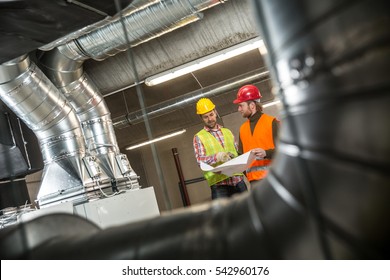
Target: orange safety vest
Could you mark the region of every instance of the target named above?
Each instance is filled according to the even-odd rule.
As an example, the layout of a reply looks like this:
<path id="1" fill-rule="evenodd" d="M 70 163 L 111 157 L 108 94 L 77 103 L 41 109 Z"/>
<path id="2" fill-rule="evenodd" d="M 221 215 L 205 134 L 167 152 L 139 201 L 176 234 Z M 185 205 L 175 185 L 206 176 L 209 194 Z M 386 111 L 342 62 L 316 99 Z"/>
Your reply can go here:
<path id="1" fill-rule="evenodd" d="M 247 152 L 255 148 L 261 148 L 265 150 L 274 149 L 275 147 L 273 139 L 272 124 L 274 117 L 267 115 L 263 113 L 257 123 L 254 130 L 253 136 L 250 127 L 250 123 L 249 119 L 244 123 L 240 126 L 240 139 L 243 146 L 243 153 Z M 246 171 L 246 175 L 249 181 L 258 180 L 262 179 L 266 176 L 268 167 L 272 161 L 269 159 L 261 159 L 259 160 L 255 160 L 251 165 Z"/>

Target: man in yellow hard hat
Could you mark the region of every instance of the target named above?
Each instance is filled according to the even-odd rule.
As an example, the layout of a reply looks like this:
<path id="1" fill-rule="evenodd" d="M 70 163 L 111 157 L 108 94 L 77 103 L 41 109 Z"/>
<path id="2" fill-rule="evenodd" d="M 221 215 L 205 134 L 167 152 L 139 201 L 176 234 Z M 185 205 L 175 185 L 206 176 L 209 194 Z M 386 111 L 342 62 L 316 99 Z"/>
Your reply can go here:
<path id="1" fill-rule="evenodd" d="M 195 135 L 193 141 L 193 145 L 196 159 L 199 165 L 203 162 L 215 167 L 229 160 L 237 155 L 237 144 L 232 133 L 229 129 L 223 127 L 217 123 L 217 117 L 218 115 L 215 106 L 211 100 L 207 98 L 201 98 L 196 105 L 197 114 L 200 116 L 204 123 L 205 127 Z M 211 172 L 204 172 L 204 176 L 208 183 L 211 189 L 211 198 L 214 199 L 225 197 L 230 197 L 235 194 L 247 191 L 247 187 L 242 173 L 236 174 L 231 177 L 229 177 L 223 174 L 218 174 Z"/>

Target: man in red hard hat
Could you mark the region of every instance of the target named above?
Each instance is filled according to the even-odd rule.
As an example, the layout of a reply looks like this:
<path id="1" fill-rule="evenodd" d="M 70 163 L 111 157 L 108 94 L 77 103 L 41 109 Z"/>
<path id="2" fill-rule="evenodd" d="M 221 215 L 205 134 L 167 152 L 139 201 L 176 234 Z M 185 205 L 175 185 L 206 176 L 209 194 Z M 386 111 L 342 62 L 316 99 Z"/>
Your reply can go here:
<path id="1" fill-rule="evenodd" d="M 237 156 L 237 145 L 233 133 L 228 129 L 223 127 L 217 123 L 217 113 L 215 104 L 208 98 L 200 98 L 196 105 L 196 112 L 200 117 L 204 123 L 204 128 L 195 135 L 193 141 L 193 145 L 196 159 L 199 165 L 203 162 L 215 167 Z M 225 197 L 230 197 L 235 194 L 247 191 L 247 187 L 242 173 L 235 174 L 230 177 L 223 174 L 213 173 L 215 172 L 205 171 L 204 176 L 211 190 L 211 198 L 214 199 Z"/>
<path id="2" fill-rule="evenodd" d="M 238 153 L 241 154 L 251 151 L 255 154 L 256 159 L 246 171 L 246 175 L 251 184 L 251 188 L 256 187 L 265 176 L 274 154 L 279 130 L 279 122 L 276 118 L 264 113 L 260 102 L 261 94 L 258 88 L 253 85 L 245 85 L 238 90 L 237 97 L 232 103 L 238 104 L 238 110 L 244 118 L 248 119 L 240 126 Z"/>

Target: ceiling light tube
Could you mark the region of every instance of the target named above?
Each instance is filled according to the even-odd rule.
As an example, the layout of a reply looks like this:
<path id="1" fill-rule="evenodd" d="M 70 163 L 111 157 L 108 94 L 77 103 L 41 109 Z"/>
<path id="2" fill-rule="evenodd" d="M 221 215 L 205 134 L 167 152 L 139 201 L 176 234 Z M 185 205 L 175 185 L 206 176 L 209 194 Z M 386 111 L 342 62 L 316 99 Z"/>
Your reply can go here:
<path id="1" fill-rule="evenodd" d="M 255 49 L 264 49 L 265 47 L 262 39 L 256 38 L 247 41 L 243 43 L 238 44 L 234 46 L 212 54 L 182 65 L 152 76 L 145 79 L 145 84 L 148 86 L 153 86 L 181 76 L 195 71 L 236 56 Z"/>
<path id="2" fill-rule="evenodd" d="M 268 102 L 270 103 L 265 103 L 263 106 L 263 108 L 269 107 L 280 103 L 282 101 L 279 100 L 275 100 L 277 101 Z"/>
<path id="3" fill-rule="evenodd" d="M 169 138 L 182 134 L 187 131 L 185 130 L 187 129 L 183 129 L 183 130 L 178 131 L 170 134 L 153 139 L 142 143 L 131 146 L 126 148 L 126 150 L 130 150 L 153 143 Z"/>

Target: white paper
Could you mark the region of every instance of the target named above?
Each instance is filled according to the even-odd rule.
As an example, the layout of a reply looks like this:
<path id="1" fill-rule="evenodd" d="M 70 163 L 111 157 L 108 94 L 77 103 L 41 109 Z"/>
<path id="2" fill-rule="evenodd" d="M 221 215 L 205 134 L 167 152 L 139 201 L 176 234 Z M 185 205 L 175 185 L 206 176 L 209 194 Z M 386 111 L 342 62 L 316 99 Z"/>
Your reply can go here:
<path id="1" fill-rule="evenodd" d="M 255 158 L 254 154 L 249 151 L 249 152 L 243 154 L 224 163 L 216 167 L 213 167 L 203 162 L 200 163 L 200 167 L 203 171 L 220 172 L 225 175 L 230 177 L 231 176 L 236 173 L 240 173 L 246 170 L 251 164 Z"/>

